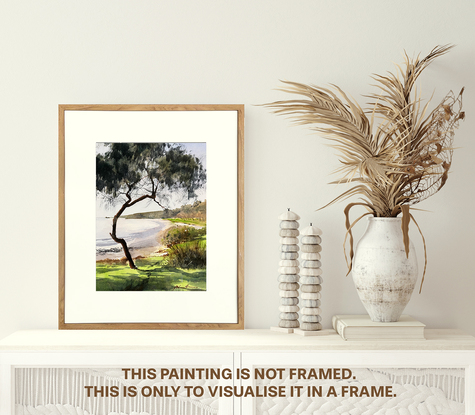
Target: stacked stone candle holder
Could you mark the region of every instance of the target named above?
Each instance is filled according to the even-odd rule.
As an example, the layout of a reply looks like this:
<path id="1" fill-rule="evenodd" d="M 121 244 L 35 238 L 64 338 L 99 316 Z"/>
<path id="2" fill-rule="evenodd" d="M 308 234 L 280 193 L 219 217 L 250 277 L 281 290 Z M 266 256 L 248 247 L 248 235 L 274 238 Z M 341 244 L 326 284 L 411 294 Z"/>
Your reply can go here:
<path id="1" fill-rule="evenodd" d="M 300 289 L 300 298 L 301 312 L 300 328 L 294 333 L 307 336 L 310 335 L 317 335 L 322 328 L 321 319 L 320 315 L 322 274 L 321 265 L 321 239 L 322 231 L 318 228 L 311 225 L 305 228 L 301 232 L 301 250 Z"/>
<path id="2" fill-rule="evenodd" d="M 299 283 L 299 267 L 298 254 L 299 248 L 298 244 L 299 226 L 298 220 L 301 218 L 295 213 L 289 210 L 278 217 L 281 221 L 280 226 L 281 259 L 279 263 L 279 275 L 278 279 L 279 285 L 280 304 L 279 308 L 280 314 L 280 321 L 278 327 L 271 327 L 272 330 L 288 333 L 292 333 L 295 329 L 299 327 L 298 314 L 299 309 L 298 305 L 299 301 L 298 295 Z"/>

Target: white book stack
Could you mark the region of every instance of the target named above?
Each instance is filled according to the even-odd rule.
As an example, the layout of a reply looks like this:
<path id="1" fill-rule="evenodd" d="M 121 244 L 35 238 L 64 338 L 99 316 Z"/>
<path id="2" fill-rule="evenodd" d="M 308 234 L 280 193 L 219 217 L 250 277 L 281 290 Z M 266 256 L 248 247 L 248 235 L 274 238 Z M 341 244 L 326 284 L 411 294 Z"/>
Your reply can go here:
<path id="1" fill-rule="evenodd" d="M 368 315 L 333 315 L 332 322 L 333 327 L 344 340 L 354 340 L 365 341 L 370 340 L 374 341 L 381 340 L 425 340 L 424 331 L 425 325 L 408 315 L 402 315 L 398 322 L 373 322 Z"/>

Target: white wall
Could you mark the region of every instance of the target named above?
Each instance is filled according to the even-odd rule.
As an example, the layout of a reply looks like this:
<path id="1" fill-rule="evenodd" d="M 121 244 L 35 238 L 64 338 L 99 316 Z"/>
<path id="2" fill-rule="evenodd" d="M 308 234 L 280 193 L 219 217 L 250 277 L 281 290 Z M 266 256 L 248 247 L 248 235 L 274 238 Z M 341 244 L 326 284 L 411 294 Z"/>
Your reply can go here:
<path id="1" fill-rule="evenodd" d="M 57 105 L 61 103 L 240 103 L 246 104 L 245 147 L 246 156 L 245 243 L 245 307 L 247 328 L 265 328 L 278 322 L 277 263 L 279 259 L 278 215 L 290 207 L 302 216 L 302 225 L 312 221 L 324 230 L 323 255 L 324 272 L 323 309 L 324 325 L 328 328 L 332 314 L 363 312 L 350 277 L 345 278 L 345 265 L 342 250 L 344 231 L 343 203 L 314 212 L 342 191 L 327 183 L 333 179 L 329 174 L 337 165 L 337 159 L 321 139 L 256 105 L 287 97 L 276 89 L 281 79 L 324 85 L 333 82 L 364 103 L 361 95 L 370 92 L 370 74 L 393 70 L 392 62 L 402 62 L 402 51 L 426 53 L 437 44 L 454 43 L 458 47 L 433 64 L 421 79 L 426 98 L 436 89 L 434 102 L 438 102 L 446 92 L 466 86 L 465 109 L 468 117 L 457 133 L 453 169 L 445 189 L 419 206 L 430 211 L 415 214 L 427 241 L 429 260 L 426 282 L 421 296 L 415 293 L 406 311 L 432 328 L 462 328 L 475 336 L 475 277 L 473 269 L 474 201 L 474 113 L 475 3 L 471 0 L 386 0 L 256 0 L 227 1 L 223 0 L 118 0 L 44 1 L 2 0 L 0 16 L 0 72 L 1 202 L 0 339 L 18 329 L 57 328 Z M 421 260 L 422 250 L 418 235 L 413 233 Z"/>

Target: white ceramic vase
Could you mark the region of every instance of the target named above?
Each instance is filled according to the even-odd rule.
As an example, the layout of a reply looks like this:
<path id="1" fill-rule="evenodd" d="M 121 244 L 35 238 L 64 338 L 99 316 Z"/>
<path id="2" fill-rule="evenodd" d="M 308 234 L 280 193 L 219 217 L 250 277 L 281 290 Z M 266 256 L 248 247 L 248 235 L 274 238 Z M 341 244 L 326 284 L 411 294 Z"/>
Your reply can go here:
<path id="1" fill-rule="evenodd" d="M 385 218 L 369 217 L 367 229 L 357 245 L 353 261 L 352 275 L 358 294 L 372 321 L 381 322 L 393 322 L 398 321 L 413 292 L 418 273 L 417 260 L 412 242 L 410 242 L 409 256 L 406 257 L 401 226 L 401 218 Z"/>

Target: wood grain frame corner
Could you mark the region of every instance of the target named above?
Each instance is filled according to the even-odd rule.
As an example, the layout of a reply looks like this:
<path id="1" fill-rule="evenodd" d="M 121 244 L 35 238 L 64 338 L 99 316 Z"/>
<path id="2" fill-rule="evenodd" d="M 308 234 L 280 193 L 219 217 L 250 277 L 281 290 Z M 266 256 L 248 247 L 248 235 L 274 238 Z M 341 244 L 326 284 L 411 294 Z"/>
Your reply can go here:
<path id="1" fill-rule="evenodd" d="M 240 104 L 236 105 L 231 104 L 217 105 L 129 105 L 84 105 L 59 105 L 59 129 L 58 134 L 59 146 L 58 150 L 59 158 L 59 190 L 58 194 L 59 198 L 59 276 L 58 291 L 59 303 L 58 326 L 59 330 L 108 330 L 112 329 L 123 330 L 239 330 L 244 329 L 244 105 Z M 238 248 L 237 257 L 237 323 L 90 323 L 65 323 L 65 254 L 66 250 L 65 243 L 65 111 L 236 111 L 238 116 L 237 145 L 237 175 L 238 179 L 237 188 L 238 197 L 237 202 L 237 244 Z"/>

